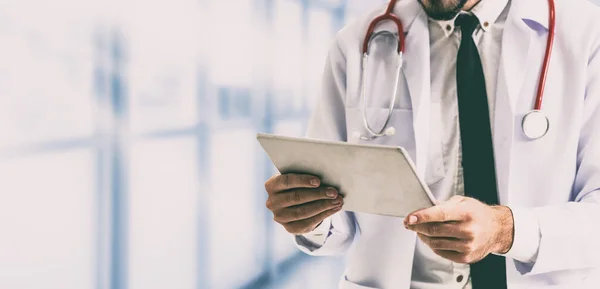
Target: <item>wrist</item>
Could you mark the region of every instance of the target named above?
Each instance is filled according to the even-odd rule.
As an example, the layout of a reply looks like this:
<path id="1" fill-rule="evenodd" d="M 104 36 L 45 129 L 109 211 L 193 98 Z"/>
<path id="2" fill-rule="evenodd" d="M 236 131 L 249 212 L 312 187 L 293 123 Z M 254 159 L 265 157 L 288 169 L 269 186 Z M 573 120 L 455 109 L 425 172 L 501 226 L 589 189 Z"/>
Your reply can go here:
<path id="1" fill-rule="evenodd" d="M 492 253 L 501 254 L 506 254 L 511 248 L 513 243 L 514 237 L 514 221 L 512 211 L 506 206 L 495 206 L 491 208 L 493 208 L 495 217 L 494 217 L 496 224 L 496 235 L 494 239 L 494 244 L 493 248 Z"/>

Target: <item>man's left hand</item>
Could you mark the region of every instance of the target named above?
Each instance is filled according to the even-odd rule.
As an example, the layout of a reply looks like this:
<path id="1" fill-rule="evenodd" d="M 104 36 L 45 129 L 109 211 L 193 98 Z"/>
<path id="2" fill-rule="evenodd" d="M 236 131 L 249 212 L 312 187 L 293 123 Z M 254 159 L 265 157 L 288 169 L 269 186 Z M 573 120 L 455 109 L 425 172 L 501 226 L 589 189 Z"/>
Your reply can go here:
<path id="1" fill-rule="evenodd" d="M 504 206 L 489 206 L 475 199 L 461 196 L 455 196 L 446 202 L 436 206 L 416 211 L 408 215 L 404 221 L 406 228 L 416 232 L 421 240 L 431 248 L 434 252 L 442 257 L 458 263 L 474 263 L 482 259 L 491 253 L 503 254 L 509 251 L 512 245 L 513 237 L 513 218 L 511 210 Z"/>

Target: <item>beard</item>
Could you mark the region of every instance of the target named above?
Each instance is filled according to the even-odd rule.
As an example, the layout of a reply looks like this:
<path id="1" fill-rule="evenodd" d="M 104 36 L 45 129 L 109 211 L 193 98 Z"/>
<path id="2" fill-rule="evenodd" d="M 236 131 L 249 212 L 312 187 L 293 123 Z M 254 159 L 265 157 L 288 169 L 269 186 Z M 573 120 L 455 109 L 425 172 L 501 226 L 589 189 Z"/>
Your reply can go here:
<path id="1" fill-rule="evenodd" d="M 426 13 L 429 17 L 435 20 L 449 20 L 453 18 L 463 9 L 468 0 L 417 0 L 421 5 Z"/>

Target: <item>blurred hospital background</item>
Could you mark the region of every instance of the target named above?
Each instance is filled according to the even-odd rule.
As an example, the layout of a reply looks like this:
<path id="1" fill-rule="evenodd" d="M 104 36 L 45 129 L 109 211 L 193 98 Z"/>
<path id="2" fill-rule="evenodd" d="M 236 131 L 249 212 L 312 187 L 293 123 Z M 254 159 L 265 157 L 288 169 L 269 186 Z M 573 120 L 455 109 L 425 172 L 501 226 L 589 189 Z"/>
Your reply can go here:
<path id="1" fill-rule="evenodd" d="M 275 172 L 255 140 L 256 131 L 301 136 L 318 92 L 326 52 L 334 33 L 358 13 L 383 1 L 303 0 L 0 0 L 0 289 L 125 289 L 334 288 L 341 273 L 341 258 L 311 258 L 300 253 L 292 243 L 290 235 L 272 220 L 272 215 L 265 207 L 264 181 Z"/>
<path id="2" fill-rule="evenodd" d="M 379 0 L 0 0 L 0 289 L 223 289 L 228 288 L 335 289 L 343 269 L 343 257 L 308 257 L 296 249 L 289 234 L 273 222 L 271 213 L 265 208 L 264 181 L 275 172 L 254 138 L 257 131 L 301 136 L 319 93 L 320 81 L 327 49 L 336 31 L 359 14 L 386 1 Z"/>

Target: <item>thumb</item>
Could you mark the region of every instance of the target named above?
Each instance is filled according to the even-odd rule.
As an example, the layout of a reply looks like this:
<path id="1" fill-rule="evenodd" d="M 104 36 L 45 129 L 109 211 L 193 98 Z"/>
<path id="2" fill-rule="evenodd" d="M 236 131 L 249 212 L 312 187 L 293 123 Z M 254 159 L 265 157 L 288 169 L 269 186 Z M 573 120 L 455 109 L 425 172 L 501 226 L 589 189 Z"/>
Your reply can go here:
<path id="1" fill-rule="evenodd" d="M 432 207 L 421 209 L 411 213 L 405 218 L 404 223 L 405 227 L 408 225 L 414 225 L 418 223 L 435 222 L 442 222 L 447 221 L 456 220 L 460 219 L 460 208 L 458 211 L 456 205 L 463 202 L 466 198 L 462 196 L 454 196 L 446 201 L 438 205 Z"/>
<path id="2" fill-rule="evenodd" d="M 452 205 L 457 204 L 465 200 L 467 198 L 461 195 L 455 195 L 451 197 L 451 198 L 444 202 L 439 205 Z"/>

